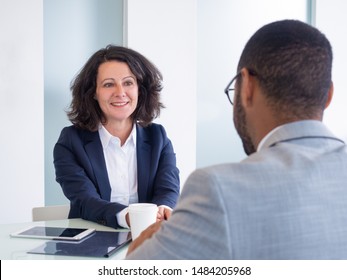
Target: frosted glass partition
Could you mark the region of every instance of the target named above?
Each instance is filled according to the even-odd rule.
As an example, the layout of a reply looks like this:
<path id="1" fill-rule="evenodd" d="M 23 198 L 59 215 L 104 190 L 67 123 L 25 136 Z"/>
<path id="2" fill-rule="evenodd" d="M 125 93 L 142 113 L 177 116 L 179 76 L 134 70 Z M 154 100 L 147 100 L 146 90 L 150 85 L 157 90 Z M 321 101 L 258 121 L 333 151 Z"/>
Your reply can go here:
<path id="1" fill-rule="evenodd" d="M 71 100 L 71 95 L 69 87 L 72 79 L 93 52 L 111 43 L 122 45 L 123 31 L 123 0 L 105 0 L 101 1 L 97 0 L 45 0 L 43 13 L 44 17 L 44 87 L 45 101 L 44 99 L 45 110 L 44 114 L 45 120 L 45 205 L 63 204 L 67 202 L 58 183 L 55 182 L 55 173 L 53 163 L 53 148 L 58 138 L 62 128 L 70 124 L 66 116 L 65 111 L 68 107 Z"/>
<path id="2" fill-rule="evenodd" d="M 196 39 L 196 4 L 199 0 L 127 0 L 126 13 L 127 17 L 125 29 L 126 30 L 127 46 L 136 49 L 145 55 L 159 68 L 163 75 L 163 83 L 162 100 L 166 107 L 161 113 L 160 117 L 154 121 L 160 123 L 166 128 L 167 133 L 173 144 L 177 159 L 177 164 L 180 171 L 180 180 L 183 185 L 190 172 L 194 170 L 196 165 L 196 92 Z"/>
<path id="3" fill-rule="evenodd" d="M 272 21 L 284 19 L 298 19 L 306 22 L 307 13 L 306 9 L 307 1 L 299 0 L 284 1 L 272 0 L 264 0 L 260 1 L 250 0 L 239 1 L 235 0 L 220 0 L 216 1 L 204 0 L 198 0 L 198 42 L 197 93 L 197 167 L 225 162 L 238 161 L 245 157 L 241 142 L 233 126 L 232 115 L 233 111 L 223 91 L 226 85 L 235 74 L 238 61 L 242 50 L 246 42 L 253 33 L 263 25 Z"/>

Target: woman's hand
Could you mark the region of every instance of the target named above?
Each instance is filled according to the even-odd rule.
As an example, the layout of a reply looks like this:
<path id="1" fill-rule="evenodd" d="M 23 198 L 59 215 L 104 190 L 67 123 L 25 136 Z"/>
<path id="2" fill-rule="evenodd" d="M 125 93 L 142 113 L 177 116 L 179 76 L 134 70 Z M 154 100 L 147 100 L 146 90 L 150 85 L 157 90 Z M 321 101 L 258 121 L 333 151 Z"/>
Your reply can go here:
<path id="1" fill-rule="evenodd" d="M 172 210 L 168 208 L 161 206 L 159 208 L 158 206 L 157 222 L 159 221 L 168 220 L 171 216 Z"/>
<path id="2" fill-rule="evenodd" d="M 158 206 L 157 220 L 156 220 L 157 222 L 165 220 L 168 220 L 171 216 L 172 210 L 168 208 L 161 206 L 159 208 Z M 125 219 L 129 227 L 130 227 L 130 222 L 129 213 L 127 213 L 125 217 Z"/>

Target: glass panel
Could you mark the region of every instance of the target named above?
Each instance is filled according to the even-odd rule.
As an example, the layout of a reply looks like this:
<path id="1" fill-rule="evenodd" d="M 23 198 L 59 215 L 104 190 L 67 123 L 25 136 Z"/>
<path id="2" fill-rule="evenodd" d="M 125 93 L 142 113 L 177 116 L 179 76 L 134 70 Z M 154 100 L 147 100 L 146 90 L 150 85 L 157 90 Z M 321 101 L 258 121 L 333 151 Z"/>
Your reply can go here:
<path id="1" fill-rule="evenodd" d="M 59 185 L 55 181 L 55 173 L 53 163 L 53 148 L 58 138 L 62 128 L 70 124 L 66 116 L 65 111 L 68 107 L 71 100 L 70 86 L 70 82 L 92 53 L 110 43 L 121 45 L 123 44 L 123 0 L 105 0 L 101 1 L 97 0 L 44 0 L 44 94 L 45 122 L 44 126 L 45 130 L 45 201 L 46 205 L 61 204 L 68 202 L 64 196 Z"/>

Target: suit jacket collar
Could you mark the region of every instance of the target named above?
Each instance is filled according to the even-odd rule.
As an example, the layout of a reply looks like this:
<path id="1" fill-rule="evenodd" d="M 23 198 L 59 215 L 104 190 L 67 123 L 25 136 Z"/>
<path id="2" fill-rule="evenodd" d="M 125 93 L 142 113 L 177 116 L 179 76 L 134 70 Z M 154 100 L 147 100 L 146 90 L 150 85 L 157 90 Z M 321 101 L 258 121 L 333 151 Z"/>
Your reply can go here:
<path id="1" fill-rule="evenodd" d="M 284 142 L 297 139 L 308 138 L 327 138 L 335 140 L 344 143 L 343 141 L 332 134 L 329 130 L 321 121 L 309 120 L 305 120 L 286 124 L 281 126 L 270 132 L 270 133 L 260 148 L 260 150 L 269 147 L 273 146 L 280 142 Z"/>

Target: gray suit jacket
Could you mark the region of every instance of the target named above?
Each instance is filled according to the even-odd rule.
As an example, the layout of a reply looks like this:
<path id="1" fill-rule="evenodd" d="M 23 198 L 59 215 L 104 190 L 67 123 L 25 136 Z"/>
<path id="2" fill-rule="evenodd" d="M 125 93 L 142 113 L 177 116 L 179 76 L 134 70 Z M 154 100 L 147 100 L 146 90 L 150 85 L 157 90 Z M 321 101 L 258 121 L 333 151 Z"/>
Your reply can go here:
<path id="1" fill-rule="evenodd" d="M 345 144 L 330 133 L 320 121 L 301 121 L 282 126 L 269 137 L 260 151 L 248 157 L 240 163 L 233 163 L 214 166 L 198 170 L 192 173 L 185 184 L 178 204 L 170 220 L 162 225 L 161 230 L 130 255 L 128 259 L 347 259 L 347 150 Z"/>

